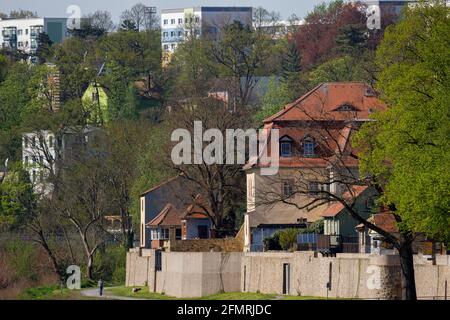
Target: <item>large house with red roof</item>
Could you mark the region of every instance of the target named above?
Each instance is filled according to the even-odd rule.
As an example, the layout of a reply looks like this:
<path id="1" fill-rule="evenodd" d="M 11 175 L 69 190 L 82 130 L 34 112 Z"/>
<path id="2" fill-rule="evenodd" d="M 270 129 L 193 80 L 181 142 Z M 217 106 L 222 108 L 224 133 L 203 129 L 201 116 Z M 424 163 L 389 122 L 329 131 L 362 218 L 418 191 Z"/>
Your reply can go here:
<path id="1" fill-rule="evenodd" d="M 360 214 L 368 218 L 371 212 L 370 207 L 376 191 L 357 185 L 363 185 L 359 179 L 358 161 L 351 143 L 351 137 L 362 124 L 370 120 L 371 114 L 386 108 L 385 104 L 379 100 L 371 87 L 364 83 L 356 82 L 341 82 L 337 83 L 322 83 L 295 101 L 287 105 L 279 112 L 264 120 L 264 129 L 279 129 L 279 165 L 278 174 L 271 176 L 261 174 L 260 169 L 268 164 L 263 162 L 250 163 L 244 166 L 247 178 L 247 211 L 244 222 L 246 251 L 262 251 L 264 238 L 271 236 L 277 230 L 287 228 L 302 228 L 320 219 L 324 219 L 325 234 L 352 234 L 357 237 L 355 229 L 357 222 L 347 214 L 336 202 L 330 201 L 331 195 L 346 196 L 351 204 L 357 206 Z M 325 193 L 330 193 L 329 199 L 322 198 Z M 266 142 L 266 148 L 270 149 L 270 144 Z"/>

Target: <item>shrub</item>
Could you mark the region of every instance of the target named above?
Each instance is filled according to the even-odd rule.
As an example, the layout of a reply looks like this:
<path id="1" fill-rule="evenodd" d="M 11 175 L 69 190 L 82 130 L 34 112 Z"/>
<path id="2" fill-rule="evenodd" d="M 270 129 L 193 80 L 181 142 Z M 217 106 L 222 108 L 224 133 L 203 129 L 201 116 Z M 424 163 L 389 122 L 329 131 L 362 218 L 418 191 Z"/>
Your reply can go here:
<path id="1" fill-rule="evenodd" d="M 297 242 L 297 236 L 299 233 L 299 229 L 291 228 L 280 231 L 279 232 L 279 243 L 282 249 L 285 250 L 289 250 L 293 249 Z"/>

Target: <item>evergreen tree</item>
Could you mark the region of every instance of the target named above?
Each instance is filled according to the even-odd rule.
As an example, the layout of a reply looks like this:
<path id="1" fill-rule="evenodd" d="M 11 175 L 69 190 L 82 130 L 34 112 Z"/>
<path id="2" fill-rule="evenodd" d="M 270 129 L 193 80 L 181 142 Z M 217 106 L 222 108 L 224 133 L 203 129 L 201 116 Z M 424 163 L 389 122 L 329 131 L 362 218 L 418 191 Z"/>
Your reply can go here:
<path id="1" fill-rule="evenodd" d="M 282 62 L 282 75 L 284 81 L 289 81 L 292 76 L 297 74 L 302 71 L 301 60 L 301 56 L 294 41 L 288 44 L 287 50 L 283 57 Z"/>

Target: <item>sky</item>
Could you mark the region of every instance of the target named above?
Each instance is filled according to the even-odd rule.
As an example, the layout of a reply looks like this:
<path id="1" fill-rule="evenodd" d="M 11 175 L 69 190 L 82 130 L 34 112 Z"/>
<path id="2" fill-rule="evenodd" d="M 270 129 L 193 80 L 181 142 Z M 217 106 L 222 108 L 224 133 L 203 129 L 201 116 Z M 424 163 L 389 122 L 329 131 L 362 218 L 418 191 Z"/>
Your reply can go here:
<path id="1" fill-rule="evenodd" d="M 37 12 L 39 16 L 54 17 L 68 17 L 67 8 L 72 5 L 76 5 L 81 8 L 81 16 L 98 10 L 107 10 L 112 14 L 114 22 L 118 22 L 121 12 L 139 2 L 149 6 L 156 6 L 159 14 L 160 9 L 187 7 L 194 6 L 248 6 L 257 7 L 261 6 L 271 11 L 275 11 L 281 13 L 282 19 L 286 19 L 294 13 L 301 18 L 313 9 L 315 5 L 324 2 L 328 2 L 331 0 L 0 0 L 0 12 L 8 13 L 12 10 L 22 9 Z"/>

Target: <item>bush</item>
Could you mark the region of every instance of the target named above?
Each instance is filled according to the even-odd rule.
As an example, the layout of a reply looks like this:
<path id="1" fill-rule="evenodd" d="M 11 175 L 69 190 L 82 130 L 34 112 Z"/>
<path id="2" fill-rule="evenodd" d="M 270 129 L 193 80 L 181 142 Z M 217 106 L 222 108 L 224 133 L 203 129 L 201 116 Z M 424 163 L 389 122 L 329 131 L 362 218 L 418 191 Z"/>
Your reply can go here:
<path id="1" fill-rule="evenodd" d="M 38 277 L 38 271 L 35 267 L 35 263 L 37 259 L 37 253 L 35 248 L 33 245 L 20 240 L 14 240 L 7 243 L 5 247 L 5 250 L 8 257 L 8 261 L 15 273 L 14 277 L 16 281 L 17 280 L 22 279 L 27 279 L 32 281 L 36 281 Z"/>
<path id="2" fill-rule="evenodd" d="M 293 249 L 297 242 L 297 234 L 298 236 L 300 229 L 290 228 L 286 229 L 279 232 L 279 243 L 282 249 L 285 250 L 289 250 Z"/>

